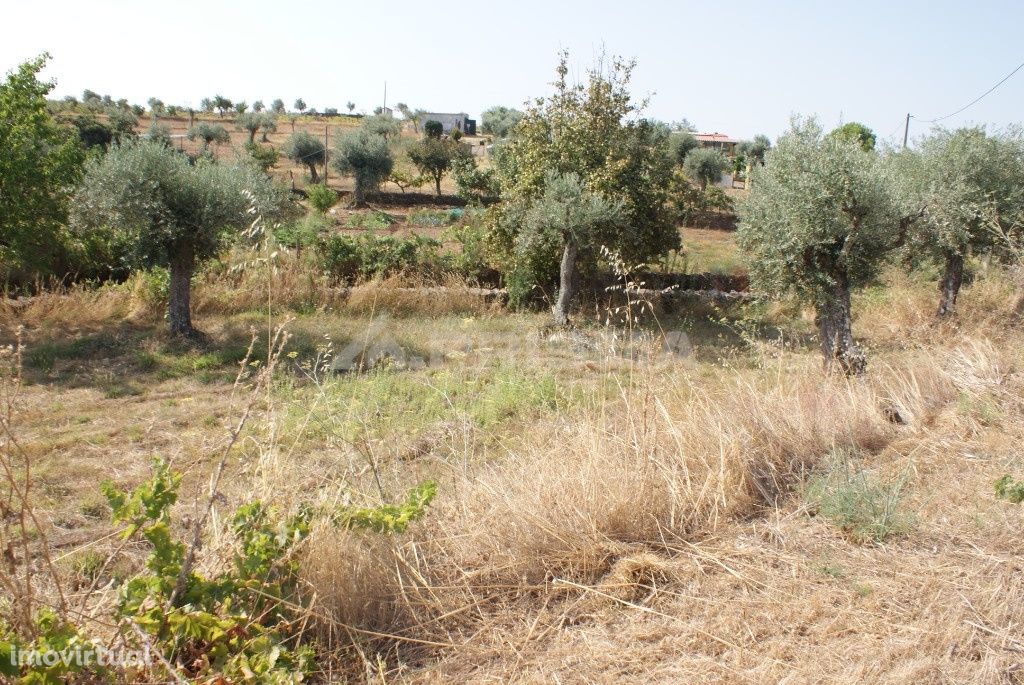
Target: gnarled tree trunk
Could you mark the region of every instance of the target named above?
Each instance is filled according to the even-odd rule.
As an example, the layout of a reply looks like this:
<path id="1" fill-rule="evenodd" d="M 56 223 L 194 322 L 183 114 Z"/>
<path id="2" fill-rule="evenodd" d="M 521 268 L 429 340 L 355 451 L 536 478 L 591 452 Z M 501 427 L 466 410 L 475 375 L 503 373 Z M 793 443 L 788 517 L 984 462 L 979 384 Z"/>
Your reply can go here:
<path id="1" fill-rule="evenodd" d="M 564 241 L 564 247 L 560 265 L 560 271 L 559 290 L 555 305 L 552 308 L 555 324 L 563 326 L 569 324 L 569 313 L 576 291 L 576 265 L 578 249 L 575 238 L 570 234 L 566 234 Z"/>
<path id="2" fill-rule="evenodd" d="M 194 254 L 191 244 L 180 247 L 171 255 L 168 312 L 170 330 L 173 335 L 193 336 L 196 332 L 192 325 L 190 310 L 190 283 L 194 268 Z"/>
<path id="3" fill-rule="evenodd" d="M 309 162 L 307 165 L 309 169 L 311 178 L 311 182 L 314 184 L 319 183 L 319 177 L 315 163 Z"/>
<path id="4" fill-rule="evenodd" d="M 964 269 L 964 259 L 963 254 L 947 253 L 946 258 L 945 270 L 939 284 L 940 298 L 937 314 L 942 317 L 954 314 L 957 297 L 963 281 Z"/>
<path id="5" fill-rule="evenodd" d="M 848 376 L 860 375 L 866 369 L 867 361 L 865 355 L 857 346 L 853 338 L 851 326 L 852 319 L 849 288 L 846 277 L 838 278 L 830 293 L 817 303 L 815 323 L 818 329 L 825 370 L 832 372 L 840 372 Z"/>
<path id="6" fill-rule="evenodd" d="M 366 205 L 365 194 L 363 184 L 356 178 L 353 195 L 353 207 L 365 207 Z"/>
<path id="7" fill-rule="evenodd" d="M 435 174 L 435 181 L 436 193 L 437 197 L 441 197 L 442 193 L 441 188 L 441 174 Z"/>

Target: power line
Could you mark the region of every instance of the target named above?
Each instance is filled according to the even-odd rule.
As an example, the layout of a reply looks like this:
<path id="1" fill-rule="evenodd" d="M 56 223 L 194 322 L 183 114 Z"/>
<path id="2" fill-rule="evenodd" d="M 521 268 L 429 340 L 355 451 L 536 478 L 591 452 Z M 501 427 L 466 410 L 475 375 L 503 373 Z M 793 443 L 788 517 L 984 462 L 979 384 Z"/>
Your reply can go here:
<path id="1" fill-rule="evenodd" d="M 982 94 L 961 108 L 950 114 L 932 119 L 921 119 L 917 117 L 911 117 L 923 123 L 936 123 L 952 117 L 963 112 L 990 94 L 1024 67 L 1024 61 L 1002 79 Z"/>

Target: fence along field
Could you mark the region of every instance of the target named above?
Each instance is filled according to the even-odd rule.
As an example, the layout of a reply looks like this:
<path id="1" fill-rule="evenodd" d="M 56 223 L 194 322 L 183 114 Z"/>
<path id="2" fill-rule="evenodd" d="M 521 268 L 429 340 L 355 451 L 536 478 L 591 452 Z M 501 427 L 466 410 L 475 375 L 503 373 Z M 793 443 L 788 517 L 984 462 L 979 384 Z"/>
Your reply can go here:
<path id="1" fill-rule="evenodd" d="M 579 92 L 561 76 L 553 95 L 521 113 L 501 153 L 463 167 L 457 141 L 407 129 L 381 136 L 353 121 L 368 154 L 349 168 L 381 183 L 366 209 L 353 209 L 332 166 L 326 194 L 291 169 L 306 197 L 296 201 L 283 166 L 264 174 L 223 145 L 206 161 L 146 140 L 85 152 L 65 112 L 49 116 L 36 62 L 8 75 L 0 100 L 25 125 L 0 132 L 16 175 L 24 202 L 3 211 L 5 277 L 14 297 L 0 301 L 3 373 L 0 377 L 1 548 L 0 673 L 23 682 L 315 682 L 614 681 L 817 682 L 825 673 L 845 682 L 988 682 L 1016 678 L 1022 601 L 1019 574 L 1022 396 L 1020 229 L 1022 149 L 1017 132 L 937 131 L 906 153 L 872 149 L 857 131 L 824 132 L 814 120 L 800 120 L 752 165 L 750 192 L 736 199 L 685 175 L 684 132 L 638 119 L 629 91 L 630 63 L 614 62 Z M 442 172 L 442 198 L 407 202 L 380 172 L 423 173 L 404 150 L 412 144 Z M 669 310 L 653 296 L 672 285 L 741 283 L 749 277 L 753 298 L 691 298 Z M 737 232 L 680 225 L 699 215 L 739 212 Z M 544 132 L 556 117 L 578 146 L 560 146 Z M 473 287 L 501 285 L 508 302 L 494 302 Z M 281 148 L 291 132 L 279 122 L 267 145 Z M 598 131 L 583 113 L 607 112 Z M 34 250 L 44 234 L 58 250 Z"/>

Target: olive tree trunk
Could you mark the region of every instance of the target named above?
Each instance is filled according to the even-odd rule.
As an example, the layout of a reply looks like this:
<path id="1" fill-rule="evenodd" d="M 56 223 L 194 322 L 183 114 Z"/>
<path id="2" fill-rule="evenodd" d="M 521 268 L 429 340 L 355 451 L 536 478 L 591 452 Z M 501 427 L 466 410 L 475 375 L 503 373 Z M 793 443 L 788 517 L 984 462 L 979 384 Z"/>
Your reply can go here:
<path id="1" fill-rule="evenodd" d="M 312 183 L 315 184 L 319 183 L 319 177 L 315 163 L 311 162 L 307 164 L 310 174 Z"/>
<path id="2" fill-rule="evenodd" d="M 190 315 L 190 284 L 194 269 L 194 254 L 191 245 L 181 247 L 171 255 L 168 310 L 168 317 L 170 330 L 173 335 L 191 336 L 195 334 Z"/>
<path id="3" fill-rule="evenodd" d="M 441 189 L 441 174 L 435 174 L 434 176 L 435 180 L 435 184 L 436 192 L 437 197 L 441 197 L 442 192 Z"/>
<path id="4" fill-rule="evenodd" d="M 357 179 L 356 180 L 353 195 L 355 207 L 365 207 L 367 203 L 366 202 L 365 197 L 364 184 Z"/>
<path id="5" fill-rule="evenodd" d="M 964 259 L 963 254 L 947 253 L 946 258 L 945 270 L 939 284 L 940 298 L 937 313 L 940 318 L 954 313 L 957 297 L 963 281 L 964 269 Z"/>
<path id="6" fill-rule="evenodd" d="M 815 323 L 818 329 L 825 369 L 830 372 L 840 372 L 848 376 L 860 375 L 865 370 L 867 363 L 866 357 L 856 344 L 852 335 L 850 294 L 846 277 L 838 278 L 831 292 L 817 303 Z"/>
<path id="7" fill-rule="evenodd" d="M 566 326 L 569 322 L 569 312 L 577 290 L 576 277 L 576 265 L 578 250 L 575 238 L 571 235 L 566 235 L 560 266 L 559 292 L 552 310 L 556 325 Z"/>

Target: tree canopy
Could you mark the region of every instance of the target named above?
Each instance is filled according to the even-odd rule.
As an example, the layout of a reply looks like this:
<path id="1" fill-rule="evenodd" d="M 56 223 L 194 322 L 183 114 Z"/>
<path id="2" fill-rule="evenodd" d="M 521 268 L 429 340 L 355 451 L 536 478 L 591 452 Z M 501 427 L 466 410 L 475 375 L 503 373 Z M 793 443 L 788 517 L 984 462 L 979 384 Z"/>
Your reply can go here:
<path id="1" fill-rule="evenodd" d="M 394 160 L 385 137 L 376 133 L 370 127 L 363 127 L 350 132 L 337 139 L 332 164 L 340 173 L 353 176 L 355 181 L 354 199 L 357 206 L 365 205 L 365 193 L 375 189 L 388 178 L 394 166 Z"/>
<path id="2" fill-rule="evenodd" d="M 518 122 L 523 118 L 523 114 L 520 110 L 503 106 L 494 106 L 483 112 L 481 118 L 481 130 L 484 134 L 491 135 L 502 138 L 507 136 Z"/>

